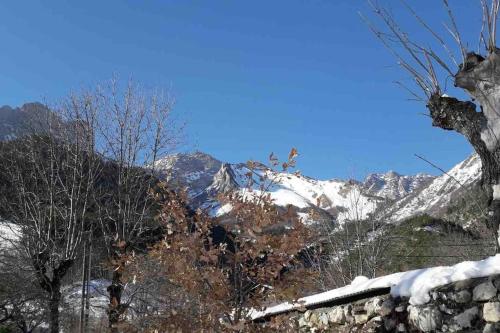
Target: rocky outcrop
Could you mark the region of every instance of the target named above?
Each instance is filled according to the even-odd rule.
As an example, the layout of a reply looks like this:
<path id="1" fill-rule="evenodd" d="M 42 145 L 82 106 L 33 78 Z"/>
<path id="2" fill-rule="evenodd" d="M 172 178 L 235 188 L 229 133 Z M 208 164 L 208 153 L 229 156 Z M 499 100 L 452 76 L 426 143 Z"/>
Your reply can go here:
<path id="1" fill-rule="evenodd" d="M 228 193 L 235 190 L 239 188 L 239 184 L 236 180 L 236 176 L 233 171 L 230 164 L 224 163 L 214 177 L 212 184 L 208 187 L 207 192 L 213 196 L 223 193 Z"/>
<path id="2" fill-rule="evenodd" d="M 296 313 L 291 315 L 297 326 L 299 332 L 422 332 L 440 332 L 444 333 L 461 332 L 500 332 L 500 303 L 499 298 L 500 276 L 487 277 L 461 281 L 432 290 L 430 300 L 427 304 L 419 305 L 411 305 L 408 298 L 402 297 L 394 298 L 390 295 L 378 296 L 345 304 L 308 310 L 302 313 Z"/>
<path id="3" fill-rule="evenodd" d="M 366 193 L 372 195 L 391 200 L 398 200 L 428 185 L 436 177 L 425 174 L 419 174 L 412 176 L 401 175 L 393 171 L 388 172 L 383 174 L 379 173 L 370 174 L 365 179 L 363 183 L 363 187 Z"/>
<path id="4" fill-rule="evenodd" d="M 386 220 L 395 222 L 400 221 L 413 216 L 425 214 L 440 218 L 446 216 L 449 208 L 464 198 L 472 203 L 483 199 L 471 195 L 471 189 L 480 182 L 482 164 L 478 155 L 474 154 L 444 174 L 431 180 L 427 185 L 420 187 L 385 207 L 381 207 L 381 209 L 378 213 L 380 218 Z"/>

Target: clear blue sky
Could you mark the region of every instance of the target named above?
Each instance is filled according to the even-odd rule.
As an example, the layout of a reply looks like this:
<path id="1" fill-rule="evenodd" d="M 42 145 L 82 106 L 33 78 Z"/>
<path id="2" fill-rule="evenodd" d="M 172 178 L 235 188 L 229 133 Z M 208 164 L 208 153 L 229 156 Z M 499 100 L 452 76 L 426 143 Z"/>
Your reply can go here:
<path id="1" fill-rule="evenodd" d="M 364 0 L 184 1 L 4 1 L 0 2 L 0 103 L 15 106 L 34 100 L 56 101 L 73 90 L 105 80 L 116 74 L 125 79 L 131 76 L 147 86 L 171 87 L 177 99 L 176 114 L 188 123 L 186 149 L 200 149 L 224 161 L 237 162 L 251 158 L 263 160 L 272 151 L 284 157 L 292 145 L 299 149 L 298 168 L 308 175 L 321 178 L 363 177 L 366 173 L 393 170 L 407 174 L 422 172 L 437 173 L 412 155 L 420 153 L 445 169 L 466 158 L 472 149 L 459 135 L 431 127 L 430 119 L 418 114 L 426 112 L 425 105 L 407 101 L 408 95 L 392 82 L 405 77 L 388 53 L 359 19 L 357 11 L 369 12 Z M 438 1 L 410 1 L 430 20 L 443 21 L 445 16 Z M 459 16 L 480 9 L 473 1 L 451 1 L 457 5 Z M 464 21 L 466 29 L 477 31 L 478 21 Z M 394 13 L 399 16 L 398 1 L 385 1 L 393 5 Z M 420 33 L 410 26 L 410 33 Z"/>

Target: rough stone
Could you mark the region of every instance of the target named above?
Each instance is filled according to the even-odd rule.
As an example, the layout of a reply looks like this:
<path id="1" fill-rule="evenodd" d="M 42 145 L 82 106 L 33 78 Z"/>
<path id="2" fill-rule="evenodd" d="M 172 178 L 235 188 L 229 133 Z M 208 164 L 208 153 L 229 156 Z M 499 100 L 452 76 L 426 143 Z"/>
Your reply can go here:
<path id="1" fill-rule="evenodd" d="M 396 320 L 395 320 L 391 318 L 384 318 L 384 326 L 387 332 L 388 331 L 392 331 L 396 328 L 397 324 Z"/>
<path id="2" fill-rule="evenodd" d="M 403 323 L 399 323 L 401 324 L 398 324 L 397 328 L 397 332 L 406 332 L 407 330 L 406 331 L 406 327 Z"/>
<path id="3" fill-rule="evenodd" d="M 471 293 L 467 290 L 461 290 L 454 295 L 454 298 L 455 302 L 462 304 L 467 304 L 471 302 L 472 297 Z"/>
<path id="4" fill-rule="evenodd" d="M 491 279 L 493 284 L 497 289 L 498 290 L 500 290 L 500 276 L 496 276 Z"/>
<path id="5" fill-rule="evenodd" d="M 323 312 L 320 312 L 318 316 L 318 320 L 321 327 L 328 327 L 329 325 L 329 318 L 327 313 Z"/>
<path id="6" fill-rule="evenodd" d="M 474 280 L 472 279 L 468 279 L 466 280 L 458 281 L 454 283 L 454 290 L 457 291 L 469 288 L 474 284 Z"/>
<path id="7" fill-rule="evenodd" d="M 484 326 L 483 331 L 483 333 L 496 333 L 500 332 L 500 325 L 498 324 L 492 323 L 488 323 Z"/>
<path id="8" fill-rule="evenodd" d="M 381 307 L 381 305 L 383 302 L 384 301 L 380 298 L 376 297 L 366 302 L 364 306 L 364 310 L 365 310 L 369 318 L 373 318 L 374 317 L 378 314 Z"/>
<path id="9" fill-rule="evenodd" d="M 404 305 L 400 305 L 396 307 L 395 310 L 395 311 L 400 313 L 405 311 L 406 310 L 406 306 Z"/>
<path id="10" fill-rule="evenodd" d="M 479 315 L 479 310 L 476 306 L 466 310 L 460 314 L 453 317 L 453 322 L 463 329 L 466 328 L 470 328 L 472 327 L 472 323 Z"/>
<path id="11" fill-rule="evenodd" d="M 310 317 L 312 313 L 312 311 L 311 310 L 307 310 L 304 314 L 303 316 L 306 321 L 309 321 Z"/>
<path id="12" fill-rule="evenodd" d="M 348 305 L 343 308 L 346 319 L 346 322 L 350 323 L 354 323 L 355 320 L 353 316 L 352 315 L 352 306 L 350 305 Z"/>
<path id="13" fill-rule="evenodd" d="M 355 314 L 354 316 L 356 324 L 363 324 L 367 322 L 369 318 L 368 317 L 367 313 L 358 313 L 360 314 Z"/>
<path id="14" fill-rule="evenodd" d="M 496 296 L 497 292 L 497 290 L 491 281 L 487 281 L 485 282 L 480 284 L 476 286 L 473 290 L 473 300 L 476 301 L 487 301 L 491 299 Z"/>
<path id="15" fill-rule="evenodd" d="M 305 316 L 301 316 L 298 321 L 299 328 L 300 327 L 307 327 L 308 325 L 308 323 L 304 317 Z"/>
<path id="16" fill-rule="evenodd" d="M 441 304 L 440 303 L 439 308 L 440 311 L 449 315 L 451 315 L 455 312 L 454 311 L 446 306 L 446 304 Z"/>
<path id="17" fill-rule="evenodd" d="M 363 328 L 363 332 L 370 333 L 375 333 L 380 332 L 383 326 L 382 319 L 381 317 L 377 316 L 371 319 L 365 324 Z"/>
<path id="18" fill-rule="evenodd" d="M 413 325 L 418 329 L 423 332 L 428 332 L 435 331 L 441 327 L 442 323 L 442 314 L 435 306 L 431 305 L 423 307 L 411 306 L 408 307 L 409 317 L 409 322 Z"/>
<path id="19" fill-rule="evenodd" d="M 317 313 L 316 312 L 312 312 L 309 317 L 310 318 L 306 319 L 312 326 L 318 325 L 319 322 Z"/>
<path id="20" fill-rule="evenodd" d="M 393 332 L 436 332 L 451 333 L 468 332 L 483 333 L 500 332 L 500 300 L 500 293 L 496 287 L 500 282 L 500 274 L 492 277 L 467 280 L 468 288 L 456 290 L 457 286 L 452 283 L 430 292 L 431 302 L 420 306 L 410 305 L 407 297 L 393 298 L 389 296 L 377 296 L 343 305 L 306 311 L 296 317 L 299 332 L 307 333 L 327 331 L 340 332 L 356 332 L 373 333 L 382 331 Z"/>
<path id="21" fill-rule="evenodd" d="M 378 314 L 383 317 L 388 316 L 394 310 L 395 306 L 394 302 L 392 299 L 388 299 L 384 301 L 383 302 L 378 310 Z"/>
<path id="22" fill-rule="evenodd" d="M 328 312 L 329 320 L 332 323 L 340 325 L 344 324 L 346 321 L 346 316 L 343 308 L 339 306 L 334 308 L 330 311 Z"/>
<path id="23" fill-rule="evenodd" d="M 488 322 L 494 322 L 492 323 L 500 322 L 500 302 L 489 302 L 484 304 L 483 309 L 483 319 L 487 321 Z"/>
<path id="24" fill-rule="evenodd" d="M 312 328 L 321 329 L 327 329 L 329 326 L 328 317 L 327 313 L 319 311 L 313 311 L 309 318 L 308 323 L 309 321 L 308 325 Z"/>

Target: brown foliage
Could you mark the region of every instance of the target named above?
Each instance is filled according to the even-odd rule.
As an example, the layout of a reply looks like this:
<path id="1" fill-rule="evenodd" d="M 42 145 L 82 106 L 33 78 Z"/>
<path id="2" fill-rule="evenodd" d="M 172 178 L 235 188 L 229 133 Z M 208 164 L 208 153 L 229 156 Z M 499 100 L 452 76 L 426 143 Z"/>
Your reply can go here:
<path id="1" fill-rule="evenodd" d="M 148 255 L 148 259 L 154 262 L 155 269 L 146 273 L 144 269 L 143 260 L 132 260 L 128 270 L 129 274 L 139 275 L 141 279 L 151 279 L 151 274 L 165 278 L 165 283 L 159 286 L 159 293 L 165 292 L 166 297 L 178 297 L 175 308 L 167 308 L 153 320 L 150 329 L 160 329 L 191 331 L 195 330 L 238 331 L 251 330 L 247 321 L 250 308 L 258 307 L 284 299 L 289 300 L 301 296 L 310 273 L 304 268 L 299 256 L 312 236 L 310 230 L 303 225 L 292 206 L 285 209 L 275 206 L 266 190 L 272 186 L 277 173 L 257 163 L 248 162 L 248 188 L 243 195 L 237 192 L 229 193 L 220 198 L 221 203 L 233 206 L 229 218 L 224 218 L 224 225 L 200 211 L 192 212 L 186 205 L 182 195 L 157 196 L 157 200 L 163 202 L 163 208 L 158 218 L 164 225 L 167 231 L 164 239 L 153 247 Z M 282 164 L 285 171 L 294 165 L 297 151 L 293 148 L 288 160 Z M 267 326 L 278 329 L 290 323 L 271 323 Z M 279 165 L 275 156 L 270 155 L 270 165 Z"/>

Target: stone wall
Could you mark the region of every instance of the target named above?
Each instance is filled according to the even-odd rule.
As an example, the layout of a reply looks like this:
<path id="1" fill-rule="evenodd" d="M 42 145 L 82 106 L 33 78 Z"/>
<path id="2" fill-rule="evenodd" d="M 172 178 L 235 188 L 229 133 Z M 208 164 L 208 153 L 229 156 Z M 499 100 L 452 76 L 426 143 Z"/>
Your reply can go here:
<path id="1" fill-rule="evenodd" d="M 300 332 L 482 332 L 487 333 L 500 332 L 500 276 L 491 276 L 493 277 L 467 280 L 443 286 L 430 292 L 431 299 L 427 304 L 416 306 L 410 305 L 408 298 L 400 297 L 394 298 L 389 295 L 375 297 L 354 302 L 348 304 L 314 309 L 293 315 Z"/>

